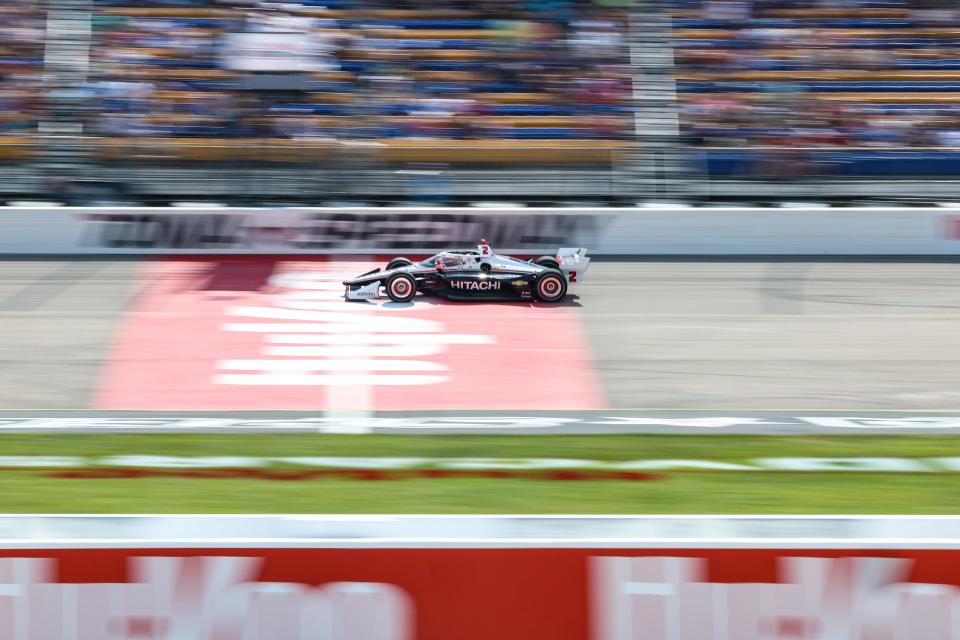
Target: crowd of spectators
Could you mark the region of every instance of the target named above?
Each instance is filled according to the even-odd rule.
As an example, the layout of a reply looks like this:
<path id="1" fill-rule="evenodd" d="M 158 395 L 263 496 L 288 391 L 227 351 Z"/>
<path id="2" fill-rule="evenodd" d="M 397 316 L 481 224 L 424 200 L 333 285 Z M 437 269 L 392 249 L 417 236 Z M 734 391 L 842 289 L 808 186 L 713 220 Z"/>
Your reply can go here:
<path id="1" fill-rule="evenodd" d="M 45 27 L 45 13 L 35 2 L 4 0 L 0 4 L 0 133 L 15 134 L 35 130 L 38 120 L 44 109 L 42 97 L 42 62 Z"/>
<path id="2" fill-rule="evenodd" d="M 89 69 L 80 86 L 52 87 L 44 79 L 45 8 L 22 0 L 0 0 L 0 134 L 28 134 L 53 110 L 49 96 L 70 96 L 71 117 L 81 120 L 86 134 L 115 138 L 157 138 L 335 140 L 373 139 L 482 140 L 630 139 L 633 134 L 631 76 L 626 35 L 630 0 L 431 0 L 428 7 L 420 0 L 302 0 L 296 3 L 235 0 L 94 0 Z M 686 139 L 707 147 L 842 148 L 955 148 L 960 142 L 960 6 L 948 0 L 664 0 L 674 18 L 674 43 L 682 129 Z"/>
<path id="3" fill-rule="evenodd" d="M 678 79 L 684 131 L 691 140 L 710 147 L 954 148 L 960 141 L 960 7 L 950 0 L 873 1 L 869 0 L 709 0 L 674 3 Z"/>
<path id="4" fill-rule="evenodd" d="M 772 97 L 751 100 L 740 98 L 702 96 L 690 99 L 685 105 L 684 112 L 688 134 L 701 146 L 738 148 L 748 146 L 860 148 L 960 148 L 960 105 L 927 107 L 921 106 L 892 110 L 869 105 L 792 97 Z"/>
<path id="5" fill-rule="evenodd" d="M 319 4 L 155 0 L 130 6 L 98 2 L 87 94 L 86 130 L 102 136 L 233 138 L 261 137 L 335 139 L 405 138 L 432 139 L 615 139 L 629 136 L 630 71 L 625 40 L 627 13 L 617 0 L 530 0 L 526 2 L 433 0 L 428 8 L 417 2 L 349 0 Z"/>

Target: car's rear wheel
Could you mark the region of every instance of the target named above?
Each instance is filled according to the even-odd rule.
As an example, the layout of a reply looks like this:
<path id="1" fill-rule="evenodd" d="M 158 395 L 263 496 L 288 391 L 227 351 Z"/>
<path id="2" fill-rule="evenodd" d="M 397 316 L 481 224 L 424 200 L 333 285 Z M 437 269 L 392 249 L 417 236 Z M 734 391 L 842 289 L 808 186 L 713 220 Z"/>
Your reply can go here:
<path id="1" fill-rule="evenodd" d="M 397 273 L 390 277 L 387 281 L 385 285 L 388 297 L 395 302 L 407 302 L 413 299 L 417 292 L 416 281 L 411 275 L 404 273 Z"/>
<path id="2" fill-rule="evenodd" d="M 537 265 L 551 269 L 559 269 L 559 264 L 555 257 L 549 256 L 541 256 L 534 261 Z"/>
<path id="3" fill-rule="evenodd" d="M 387 271 L 402 267 L 409 266 L 414 263 L 409 259 L 404 257 L 398 257 L 389 261 L 386 267 Z"/>
<path id="4" fill-rule="evenodd" d="M 545 302 L 554 303 L 559 302 L 565 297 L 567 290 L 567 283 L 562 273 L 558 272 L 549 272 L 540 276 L 537 280 L 534 288 L 537 299 Z"/>

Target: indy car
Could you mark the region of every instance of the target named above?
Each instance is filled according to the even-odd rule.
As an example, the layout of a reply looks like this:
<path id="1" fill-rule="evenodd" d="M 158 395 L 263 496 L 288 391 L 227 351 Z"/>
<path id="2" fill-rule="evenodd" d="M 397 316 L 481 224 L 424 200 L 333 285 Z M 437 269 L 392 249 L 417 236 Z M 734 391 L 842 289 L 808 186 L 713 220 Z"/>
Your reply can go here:
<path id="1" fill-rule="evenodd" d="M 550 303 L 560 302 L 567 294 L 568 284 L 581 282 L 590 261 L 584 248 L 560 248 L 554 256 L 542 256 L 533 260 L 523 260 L 495 253 L 486 241 L 482 240 L 475 249 L 455 249 L 443 251 L 421 262 L 399 257 L 390 260 L 383 271 L 379 268 L 343 282 L 346 300 L 368 300 L 382 297 L 383 291 L 393 302 L 410 302 L 418 293 L 456 300 L 537 300 Z"/>

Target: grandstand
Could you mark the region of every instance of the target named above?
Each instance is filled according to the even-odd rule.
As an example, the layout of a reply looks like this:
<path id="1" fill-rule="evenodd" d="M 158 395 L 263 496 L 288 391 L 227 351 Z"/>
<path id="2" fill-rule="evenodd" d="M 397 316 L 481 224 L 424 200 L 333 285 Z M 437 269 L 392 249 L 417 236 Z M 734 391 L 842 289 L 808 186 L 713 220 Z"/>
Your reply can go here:
<path id="1" fill-rule="evenodd" d="M 683 131 L 687 143 L 699 149 L 701 170 L 716 184 L 719 180 L 851 184 L 862 182 L 874 190 L 884 180 L 936 181 L 960 175 L 960 53 L 960 23 L 953 3 L 930 1 L 859 1 L 845 2 L 728 2 L 676 3 L 672 18 L 678 72 L 676 76 Z"/>
<path id="2" fill-rule="evenodd" d="M 3 195 L 9 199 L 53 197 L 77 204 L 89 202 L 163 202 L 184 199 L 246 204 L 290 202 L 451 203 L 475 201 L 631 203 L 646 199 L 767 198 L 786 195 L 833 199 L 902 194 L 920 186 L 931 197 L 953 197 L 960 168 L 960 21 L 950 3 L 916 0 L 822 2 L 802 0 L 578 0 L 386 2 L 371 0 L 309 0 L 293 3 L 192 0 L 96 0 L 91 4 L 56 2 L 46 9 L 6 0 L 0 94 L 6 108 L 0 120 L 0 160 L 7 164 Z"/>
<path id="3" fill-rule="evenodd" d="M 292 4 L 225 5 L 214 3 L 96 3 L 94 13 L 84 130 L 96 136 L 90 149 L 108 182 L 133 181 L 137 190 L 188 191 L 197 184 L 222 191 L 294 197 L 334 194 L 375 200 L 416 197 L 435 184 L 442 193 L 452 171 L 469 177 L 464 185 L 500 189 L 494 181 L 515 172 L 528 175 L 533 191 L 551 192 L 564 174 L 608 177 L 617 154 L 631 143 L 630 74 L 624 40 L 626 13 L 615 6 L 586 3 L 564 17 L 550 12 L 551 3 L 521 9 L 510 3 L 433 3 L 430 8 L 358 1 Z M 535 184 L 549 177 L 553 187 Z"/>

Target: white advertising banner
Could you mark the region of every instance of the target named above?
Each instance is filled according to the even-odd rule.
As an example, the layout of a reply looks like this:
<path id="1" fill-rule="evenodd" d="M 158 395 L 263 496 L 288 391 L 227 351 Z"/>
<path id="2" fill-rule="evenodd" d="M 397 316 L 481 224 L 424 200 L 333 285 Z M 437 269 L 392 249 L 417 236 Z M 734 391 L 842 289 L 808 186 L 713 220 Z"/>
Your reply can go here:
<path id="1" fill-rule="evenodd" d="M 62 208 L 0 208 L 0 254 L 356 254 L 431 253 L 448 247 L 471 246 L 484 237 L 498 250 L 528 253 L 551 252 L 562 246 L 588 248 L 592 254 L 653 256 L 664 255 L 813 255 L 948 256 L 960 253 L 960 211 L 934 208 L 709 208 L 663 209 L 647 208 L 561 209 L 533 208 L 493 210 L 443 208 L 363 209 L 307 208 L 262 209 L 188 208 Z"/>

